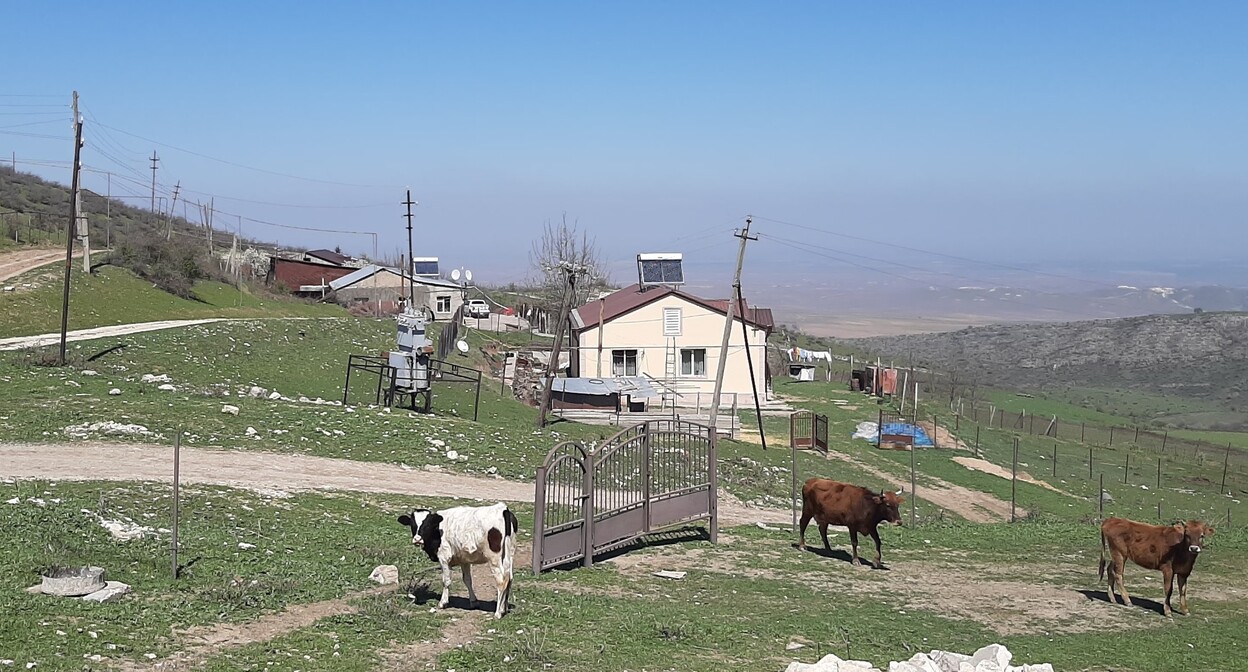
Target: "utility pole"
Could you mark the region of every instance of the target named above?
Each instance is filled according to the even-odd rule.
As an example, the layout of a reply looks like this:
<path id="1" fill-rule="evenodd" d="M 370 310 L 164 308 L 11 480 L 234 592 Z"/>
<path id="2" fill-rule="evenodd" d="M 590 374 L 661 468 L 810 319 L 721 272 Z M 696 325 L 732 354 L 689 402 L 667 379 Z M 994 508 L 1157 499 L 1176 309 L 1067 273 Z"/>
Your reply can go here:
<path id="1" fill-rule="evenodd" d="M 74 203 L 75 218 L 73 223 L 77 236 L 81 238 L 83 249 L 83 271 L 89 274 L 91 266 L 88 222 L 82 206 L 82 200 L 80 184 L 75 181 L 72 191 L 71 197 Z M 75 124 L 79 124 L 78 97 L 75 91 L 73 98 L 73 111 Z M 79 167 L 75 164 L 74 171 L 78 171 Z"/>
<path id="2" fill-rule="evenodd" d="M 721 347 L 711 404 L 709 423 L 713 439 L 717 441 L 717 422 L 722 386 L 728 354 L 728 347 L 734 314 L 734 301 L 728 300 L 725 323 L 722 336 Z M 740 243 L 733 283 L 734 291 L 740 288 L 740 278 L 747 241 L 758 237 L 749 237 L 749 228 L 752 222 L 751 218 L 747 217 L 744 229 L 733 234 L 740 239 Z"/>
<path id="3" fill-rule="evenodd" d="M 563 339 L 570 312 L 570 305 L 575 295 L 575 283 L 578 275 L 585 271 L 585 266 L 566 261 L 561 261 L 558 266 L 564 271 L 566 280 L 563 297 L 561 303 L 559 320 L 556 325 L 555 338 L 545 379 L 537 421 L 537 428 L 544 428 L 547 423 L 547 414 L 550 410 L 553 384 L 553 380 L 558 369 L 559 356 L 561 352 Z"/>
<path id="4" fill-rule="evenodd" d="M 151 210 L 154 214 L 156 211 L 156 173 L 159 160 L 155 149 L 151 158 L 152 166 L 151 165 L 152 174 L 151 197 Z"/>
<path id="5" fill-rule="evenodd" d="M 413 228 L 413 219 L 412 206 L 418 204 L 411 197 L 410 189 L 406 190 L 406 199 L 403 203 L 406 207 L 406 214 L 408 238 L 408 245 L 409 249 L 406 262 L 400 274 L 401 279 L 409 276 L 409 273 L 414 273 L 412 232 Z M 408 304 L 409 310 L 415 311 L 414 288 L 414 282 L 409 282 L 409 291 Z"/>
<path id="6" fill-rule="evenodd" d="M 166 221 L 167 227 L 167 240 L 171 239 L 172 229 L 171 222 L 173 214 L 176 208 L 176 204 L 180 189 L 180 179 L 175 185 L 171 202 L 170 207 L 167 213 Z"/>
<path id="7" fill-rule="evenodd" d="M 77 201 L 72 197 L 69 202 L 71 210 L 66 232 L 66 253 L 59 360 L 60 365 L 64 366 L 66 362 L 66 350 L 71 271 L 72 267 L 72 254 L 74 238 L 74 229 L 77 218 Z M 77 101 L 78 95 L 75 90 L 73 94 L 75 114 L 74 122 L 75 134 L 74 160 L 72 170 L 72 190 L 75 194 L 79 191 L 80 177 L 80 152 L 83 145 L 82 136 L 82 119 L 77 114 Z"/>

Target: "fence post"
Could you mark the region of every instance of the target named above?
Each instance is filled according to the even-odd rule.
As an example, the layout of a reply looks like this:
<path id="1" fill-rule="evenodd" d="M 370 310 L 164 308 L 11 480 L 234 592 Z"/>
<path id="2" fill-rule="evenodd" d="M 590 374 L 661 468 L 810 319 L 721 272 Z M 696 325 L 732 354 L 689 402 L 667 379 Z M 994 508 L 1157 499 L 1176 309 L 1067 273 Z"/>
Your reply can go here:
<path id="1" fill-rule="evenodd" d="M 1019 439 L 1015 437 L 1013 443 L 1013 456 L 1012 465 L 1011 488 L 1011 516 L 1010 520 L 1012 523 L 1016 521 L 1016 494 L 1017 472 L 1018 461 Z"/>
<path id="2" fill-rule="evenodd" d="M 1052 460 L 1052 475 L 1055 479 L 1057 468 L 1057 443 L 1055 442 L 1053 447 Z"/>
<path id="3" fill-rule="evenodd" d="M 1130 454 L 1129 452 L 1125 454 L 1124 473 L 1124 478 L 1123 483 L 1126 484 L 1128 483 L 1129 469 L 1129 462 Z"/>
<path id="4" fill-rule="evenodd" d="M 542 559 L 544 522 L 546 491 L 547 468 L 544 464 L 536 469 L 536 482 L 534 510 L 534 527 L 532 561 L 532 568 L 534 575 L 540 575 Z"/>
<path id="5" fill-rule="evenodd" d="M 1231 443 L 1228 442 L 1224 460 L 1224 467 L 1221 481 L 1220 494 L 1226 493 L 1226 480 L 1229 463 L 1229 458 L 1231 450 Z"/>
<path id="6" fill-rule="evenodd" d="M 1081 443 L 1085 442 L 1086 432 L 1086 422 L 1081 422 L 1081 426 L 1080 441 Z"/>
<path id="7" fill-rule="evenodd" d="M 797 501 L 797 461 L 796 457 L 797 453 L 796 443 L 791 434 L 791 439 L 790 443 L 791 451 L 791 504 L 793 525 L 793 529 L 796 533 L 798 526 Z"/>
<path id="8" fill-rule="evenodd" d="M 1139 439 L 1140 429 L 1138 425 L 1135 428 L 1135 432 L 1134 443 L 1138 445 L 1139 445 Z"/>
<path id="9" fill-rule="evenodd" d="M 1109 440 L 1108 445 L 1111 446 L 1113 445 L 1114 431 L 1114 427 L 1111 425 L 1109 429 Z"/>
<path id="10" fill-rule="evenodd" d="M 1157 517 L 1159 521 L 1163 519 L 1162 516 L 1162 504 L 1161 500 L 1158 500 L 1157 509 Z"/>
<path id="11" fill-rule="evenodd" d="M 916 448 L 913 444 L 910 446 L 911 464 L 911 490 L 910 525 L 913 529 L 916 525 L 916 502 L 917 496 L 916 479 L 915 456 Z"/>
<path id="12" fill-rule="evenodd" d="M 1161 450 L 1164 454 L 1168 441 L 1168 431 L 1167 429 L 1163 436 L 1163 440 Z"/>
<path id="13" fill-rule="evenodd" d="M 933 449 L 939 449 L 938 438 L 937 440 L 938 430 L 938 416 L 934 414 L 932 422 L 933 425 L 932 434 Z"/>
<path id="14" fill-rule="evenodd" d="M 1098 505 L 1098 517 L 1102 520 L 1104 519 L 1103 510 L 1105 490 L 1103 485 L 1104 481 L 1103 471 L 1099 476 Z"/>
<path id="15" fill-rule="evenodd" d="M 172 521 L 171 534 L 172 568 L 172 578 L 176 580 L 179 575 L 178 552 L 178 538 L 180 510 L 180 487 L 179 480 L 181 428 L 178 428 L 174 446 L 173 473 Z"/>
<path id="16" fill-rule="evenodd" d="M 1088 447 L 1088 479 L 1090 480 L 1092 476 L 1093 472 L 1093 449 L 1090 444 Z"/>
<path id="17" fill-rule="evenodd" d="M 981 456 L 980 447 L 980 425 L 976 423 L 975 444 L 975 455 L 977 459 Z"/>
<path id="18" fill-rule="evenodd" d="M 1161 472 L 1162 459 L 1159 457 L 1157 461 L 1157 473 L 1156 486 L 1158 489 L 1160 488 Z"/>

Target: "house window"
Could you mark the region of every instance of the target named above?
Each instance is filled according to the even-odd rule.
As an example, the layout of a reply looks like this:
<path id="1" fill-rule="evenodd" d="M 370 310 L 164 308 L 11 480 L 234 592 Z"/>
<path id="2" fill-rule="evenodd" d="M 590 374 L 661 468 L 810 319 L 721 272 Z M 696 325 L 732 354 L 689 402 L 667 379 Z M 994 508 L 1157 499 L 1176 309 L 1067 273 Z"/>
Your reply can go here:
<path id="1" fill-rule="evenodd" d="M 438 295 L 436 298 L 436 312 L 441 313 L 447 313 L 451 312 L 451 296 L 447 295 Z"/>
<path id="2" fill-rule="evenodd" d="M 626 350 L 612 350 L 613 368 L 613 375 L 617 377 L 622 376 L 637 376 L 637 364 L 638 352 L 635 348 Z"/>
<path id="3" fill-rule="evenodd" d="M 663 332 L 664 336 L 677 336 L 681 335 L 681 308 L 663 308 Z"/>
<path id="4" fill-rule="evenodd" d="M 706 377 L 706 349 L 681 349 L 681 375 L 692 377 Z"/>

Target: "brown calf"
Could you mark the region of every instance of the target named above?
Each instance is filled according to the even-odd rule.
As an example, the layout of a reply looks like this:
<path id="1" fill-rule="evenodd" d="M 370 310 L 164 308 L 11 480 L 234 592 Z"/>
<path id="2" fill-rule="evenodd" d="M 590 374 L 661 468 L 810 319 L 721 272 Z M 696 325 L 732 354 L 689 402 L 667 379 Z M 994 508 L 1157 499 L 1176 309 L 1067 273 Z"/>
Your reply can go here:
<path id="1" fill-rule="evenodd" d="M 874 564 L 876 568 L 882 567 L 881 542 L 877 527 L 882 522 L 902 525 L 898 506 L 905 500 L 899 496 L 901 492 L 875 493 L 862 487 L 820 478 L 811 478 L 805 482 L 802 490 L 803 510 L 800 525 L 799 549 L 806 549 L 805 538 L 806 529 L 812 517 L 818 524 L 825 550 L 831 550 L 826 528 L 830 525 L 842 525 L 848 528 L 852 545 L 852 564 L 859 565 L 858 550 L 858 533 L 869 534 L 875 543 L 876 553 Z"/>
<path id="2" fill-rule="evenodd" d="M 1164 582 L 1165 598 L 1163 611 L 1166 616 L 1172 616 L 1171 600 L 1174 578 L 1178 576 L 1181 614 L 1188 614 L 1187 581 L 1198 555 L 1203 547 L 1205 537 L 1214 535 L 1215 530 L 1200 521 L 1177 522 L 1170 526 L 1149 525 L 1120 518 L 1108 518 L 1101 526 L 1102 546 L 1098 574 L 1103 580 L 1108 565 L 1108 595 L 1111 602 L 1117 603 L 1114 592 L 1116 586 L 1124 604 L 1130 606 L 1132 602 L 1123 582 L 1123 572 L 1127 558 L 1145 569 L 1161 570 Z M 1105 554 L 1108 548 L 1113 562 L 1107 563 Z"/>

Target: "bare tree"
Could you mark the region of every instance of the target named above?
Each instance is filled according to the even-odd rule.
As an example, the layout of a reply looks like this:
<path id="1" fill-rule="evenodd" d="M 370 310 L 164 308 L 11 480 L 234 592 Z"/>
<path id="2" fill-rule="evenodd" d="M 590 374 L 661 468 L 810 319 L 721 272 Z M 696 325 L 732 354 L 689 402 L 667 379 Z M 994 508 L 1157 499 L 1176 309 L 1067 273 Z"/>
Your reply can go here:
<path id="1" fill-rule="evenodd" d="M 578 306 L 584 303 L 591 292 L 606 286 L 609 281 L 593 239 L 583 232 L 578 231 L 576 222 L 569 224 L 565 213 L 558 224 L 547 221 L 544 225 L 542 237 L 531 244 L 530 256 L 531 269 L 534 274 L 533 284 L 549 309 L 557 310 L 567 286 L 567 268 L 579 268 L 580 278 L 575 284 L 572 306 Z"/>

